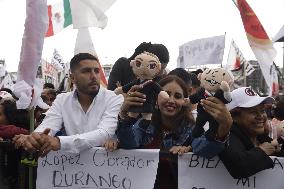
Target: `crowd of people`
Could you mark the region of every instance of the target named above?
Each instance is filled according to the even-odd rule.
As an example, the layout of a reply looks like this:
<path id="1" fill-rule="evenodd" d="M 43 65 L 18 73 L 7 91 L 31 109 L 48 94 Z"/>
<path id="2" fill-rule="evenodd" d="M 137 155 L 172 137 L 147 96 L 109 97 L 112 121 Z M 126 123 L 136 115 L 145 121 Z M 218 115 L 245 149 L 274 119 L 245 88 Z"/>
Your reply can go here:
<path id="1" fill-rule="evenodd" d="M 129 58 L 122 57 L 115 62 L 109 78 L 107 89 L 100 86 L 100 71 L 98 58 L 88 53 L 80 53 L 74 56 L 70 62 L 70 78 L 75 87 L 73 91 L 59 94 L 52 85 L 45 84 L 42 96 L 43 101 L 51 107 L 47 110 L 35 107 L 35 131 L 29 134 L 29 116 L 27 110 L 16 110 L 16 98 L 11 90 L 1 89 L 0 94 L 0 140 L 5 141 L 12 141 L 15 147 L 31 153 L 37 152 L 39 156 L 43 157 L 51 151 L 63 150 L 69 152 L 78 153 L 91 147 L 102 146 L 107 150 L 112 151 L 119 148 L 128 149 L 159 149 L 169 156 L 161 156 L 154 188 L 177 188 L 177 162 L 171 160 L 179 155 L 189 152 L 208 158 L 219 157 L 233 178 L 246 178 L 266 169 L 272 168 L 274 164 L 269 156 L 273 155 L 280 156 L 284 155 L 282 148 L 284 133 L 284 97 L 280 95 L 274 98 L 268 96 L 262 97 L 249 87 L 242 87 L 232 90 L 231 95 L 232 99 L 228 104 L 224 104 L 220 99 L 210 96 L 202 100 L 200 104 L 205 112 L 212 116 L 218 126 L 213 138 L 203 134 L 197 137 L 192 135 L 198 113 L 196 104 L 191 103 L 189 97 L 199 92 L 201 88 L 198 75 L 202 70 L 189 72 L 181 68 L 177 68 L 168 73 L 166 68 L 169 61 L 169 52 L 164 45 L 143 42 L 137 47 L 133 55 Z M 146 112 L 133 112 L 133 107 L 142 107 L 147 100 L 147 94 L 143 93 L 142 88 L 149 83 L 133 85 L 128 90 L 118 94 L 113 91 L 138 79 L 133 69 L 134 66 L 141 67 L 145 62 L 149 63 L 146 68 L 155 70 L 158 66 L 157 62 L 162 65 L 160 70 L 156 73 L 153 79 L 160 89 L 168 94 L 166 99 L 157 94 L 150 110 Z M 13 168 L 7 167 L 10 171 L 5 178 L 15 178 L 17 173 L 17 164 L 11 164 Z M 11 161 L 19 161 L 20 157 L 18 151 L 14 149 L 11 156 Z M 153 58 L 144 59 L 139 55 L 145 52 Z M 145 113 L 150 114 L 150 119 L 145 119 Z M 205 124 L 204 129 L 208 130 L 211 125 Z"/>

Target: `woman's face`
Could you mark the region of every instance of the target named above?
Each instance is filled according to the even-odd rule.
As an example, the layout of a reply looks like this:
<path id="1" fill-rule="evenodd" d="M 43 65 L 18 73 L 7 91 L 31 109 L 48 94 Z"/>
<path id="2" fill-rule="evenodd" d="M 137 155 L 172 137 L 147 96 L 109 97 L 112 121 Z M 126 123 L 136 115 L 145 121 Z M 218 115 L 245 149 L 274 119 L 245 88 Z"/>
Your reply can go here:
<path id="1" fill-rule="evenodd" d="M 267 120 L 267 116 L 266 114 L 264 105 L 261 104 L 254 107 L 248 108 L 243 108 L 240 110 L 240 114 L 234 118 L 234 121 L 240 126 L 247 131 L 247 133 L 251 136 L 256 136 L 262 134 L 264 134 L 265 130 L 265 125 Z"/>
<path id="2" fill-rule="evenodd" d="M 4 113 L 4 109 L 3 105 L 0 105 L 0 124 L 3 125 L 8 125 L 9 123 L 7 119 L 5 114 Z"/>
<path id="3" fill-rule="evenodd" d="M 180 111 L 185 102 L 184 97 L 183 91 L 181 87 L 174 81 L 172 82 L 171 82 L 162 87 L 163 90 L 167 92 L 169 96 L 169 100 L 163 100 L 159 98 L 158 99 L 158 105 L 162 116 L 171 117 L 177 115 Z"/>

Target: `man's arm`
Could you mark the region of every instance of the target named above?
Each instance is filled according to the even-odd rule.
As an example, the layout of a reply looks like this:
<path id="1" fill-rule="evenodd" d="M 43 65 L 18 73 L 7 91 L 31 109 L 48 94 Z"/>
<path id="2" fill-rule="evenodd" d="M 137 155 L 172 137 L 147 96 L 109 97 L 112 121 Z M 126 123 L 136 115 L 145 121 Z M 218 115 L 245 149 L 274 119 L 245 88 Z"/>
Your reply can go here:
<path id="1" fill-rule="evenodd" d="M 100 122 L 95 130 L 86 133 L 68 136 L 59 136 L 58 138 L 60 142 L 61 149 L 67 151 L 67 152 L 78 153 L 86 149 L 97 146 L 102 146 L 106 140 L 114 134 L 117 126 L 117 119 L 121 104 L 122 104 L 123 100 L 123 96 L 122 95 L 112 96 L 108 101 L 105 112 L 104 112 Z M 95 107 L 98 108 L 102 108 L 100 107 Z"/>
<path id="2" fill-rule="evenodd" d="M 48 133 L 52 136 L 54 136 L 62 127 L 63 120 L 62 115 L 62 108 L 64 108 L 62 104 L 62 102 L 64 102 L 63 96 L 59 95 L 57 97 L 50 108 L 46 113 L 46 115 L 44 119 L 40 125 L 36 128 L 34 132 L 42 132 L 46 129 L 48 128 L 51 129 L 50 133 Z"/>
<path id="3" fill-rule="evenodd" d="M 42 123 L 40 125 L 34 132 L 29 135 L 18 135 L 13 138 L 13 142 L 15 143 L 16 147 L 22 147 L 27 151 L 34 151 L 41 150 L 42 146 L 46 143 L 49 137 L 43 137 L 46 135 L 55 135 L 55 133 L 61 129 L 62 123 L 62 117 L 61 110 L 62 106 L 61 105 L 64 99 L 59 94 L 51 107 L 46 114 L 46 116 Z"/>

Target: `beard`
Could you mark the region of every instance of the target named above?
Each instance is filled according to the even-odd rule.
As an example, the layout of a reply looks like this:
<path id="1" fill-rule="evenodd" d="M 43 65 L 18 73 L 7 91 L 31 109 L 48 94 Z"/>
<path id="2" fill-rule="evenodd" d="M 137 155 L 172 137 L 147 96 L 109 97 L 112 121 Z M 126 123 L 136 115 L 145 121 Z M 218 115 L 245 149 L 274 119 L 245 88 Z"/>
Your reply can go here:
<path id="1" fill-rule="evenodd" d="M 94 97 L 99 93 L 100 86 L 101 85 L 97 84 L 97 89 L 91 90 L 89 90 L 89 86 L 86 86 L 76 85 L 77 89 L 79 92 L 84 94 L 87 95 Z"/>

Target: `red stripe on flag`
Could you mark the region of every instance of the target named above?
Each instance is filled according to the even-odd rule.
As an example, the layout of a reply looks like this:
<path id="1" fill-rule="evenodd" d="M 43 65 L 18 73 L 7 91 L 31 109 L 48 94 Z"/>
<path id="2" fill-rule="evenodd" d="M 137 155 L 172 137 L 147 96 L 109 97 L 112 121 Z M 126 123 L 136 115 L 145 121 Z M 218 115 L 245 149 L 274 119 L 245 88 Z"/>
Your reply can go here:
<path id="1" fill-rule="evenodd" d="M 241 16 L 245 29 L 246 32 L 252 36 L 259 39 L 268 39 L 269 41 L 269 38 L 264 28 L 257 17 L 254 12 L 246 1 L 247 0 L 238 0 L 238 6 Z"/>
<path id="2" fill-rule="evenodd" d="M 45 35 L 45 37 L 49 37 L 54 35 L 53 27 L 52 20 L 52 9 L 51 5 L 48 5 L 48 12 L 49 22 L 48 29 Z"/>

